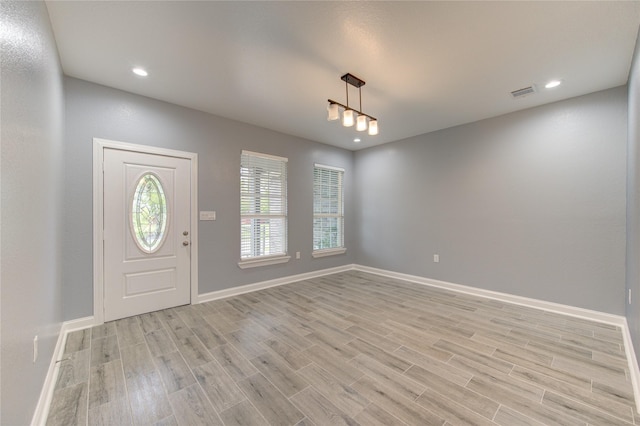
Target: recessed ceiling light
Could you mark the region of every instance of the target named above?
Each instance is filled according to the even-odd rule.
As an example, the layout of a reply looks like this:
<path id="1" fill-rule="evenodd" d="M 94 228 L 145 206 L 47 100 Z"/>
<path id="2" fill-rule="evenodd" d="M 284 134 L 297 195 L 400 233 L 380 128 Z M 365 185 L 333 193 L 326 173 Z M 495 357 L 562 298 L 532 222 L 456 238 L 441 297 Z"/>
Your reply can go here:
<path id="1" fill-rule="evenodd" d="M 148 72 L 144 69 L 140 67 L 134 67 L 132 70 L 133 73 L 139 76 L 144 77 L 148 76 Z"/>
<path id="2" fill-rule="evenodd" d="M 357 143 L 361 142 L 361 139 L 360 138 L 356 138 L 355 137 L 354 142 Z"/>
<path id="3" fill-rule="evenodd" d="M 549 82 L 545 85 L 545 88 L 549 89 L 552 88 L 559 86 L 561 83 L 561 81 L 559 80 L 553 80 Z"/>

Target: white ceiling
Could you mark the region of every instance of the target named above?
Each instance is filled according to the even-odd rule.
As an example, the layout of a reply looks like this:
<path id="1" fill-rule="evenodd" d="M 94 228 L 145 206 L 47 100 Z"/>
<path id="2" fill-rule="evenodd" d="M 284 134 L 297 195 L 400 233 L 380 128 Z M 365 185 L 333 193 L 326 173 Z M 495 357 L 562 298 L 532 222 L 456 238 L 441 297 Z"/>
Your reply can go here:
<path id="1" fill-rule="evenodd" d="M 640 20 L 640 2 L 303 2 L 71 1 L 47 1 L 63 68 L 67 75 L 301 137 L 354 150 L 626 84 Z M 380 134 L 373 137 L 325 120 L 328 97 L 346 104 L 345 85 L 339 77 L 347 71 L 367 81 L 362 89 L 363 111 L 379 119 Z M 523 99 L 512 99 L 509 92 L 534 84 L 540 91 Z M 132 66 L 144 66 L 150 76 L 142 79 L 131 74 Z M 544 84 L 551 79 L 563 79 L 561 87 L 544 90 Z M 351 86 L 350 105 L 356 107 L 357 90 Z M 352 141 L 357 135 L 363 139 L 358 145 Z"/>

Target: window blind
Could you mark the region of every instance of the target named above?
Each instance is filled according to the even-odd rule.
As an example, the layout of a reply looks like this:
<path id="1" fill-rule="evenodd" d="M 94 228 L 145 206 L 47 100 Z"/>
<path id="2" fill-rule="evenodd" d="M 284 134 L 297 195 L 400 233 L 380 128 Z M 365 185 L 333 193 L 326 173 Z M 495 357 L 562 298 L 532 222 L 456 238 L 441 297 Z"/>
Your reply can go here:
<path id="1" fill-rule="evenodd" d="M 343 187 L 344 169 L 316 164 L 314 168 L 313 217 L 313 251 L 339 248 L 344 247 L 344 191 Z"/>
<path id="2" fill-rule="evenodd" d="M 243 151 L 241 157 L 241 259 L 247 259 L 266 256 L 283 255 L 287 253 L 287 159 L 265 154 Z"/>

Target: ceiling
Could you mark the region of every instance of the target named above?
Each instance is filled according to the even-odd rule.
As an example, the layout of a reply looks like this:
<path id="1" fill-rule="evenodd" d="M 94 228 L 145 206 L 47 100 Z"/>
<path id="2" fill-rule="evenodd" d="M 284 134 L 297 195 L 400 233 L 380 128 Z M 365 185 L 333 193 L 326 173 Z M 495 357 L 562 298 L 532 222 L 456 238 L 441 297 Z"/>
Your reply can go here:
<path id="1" fill-rule="evenodd" d="M 640 1 L 629 2 L 373 2 L 113 1 L 46 1 L 64 72 L 67 75 L 315 141 L 355 150 L 626 84 L 640 21 Z M 345 83 L 339 77 L 348 71 L 366 81 L 362 89 L 362 111 L 378 118 L 380 134 L 374 137 L 326 120 L 327 98 L 346 104 Z M 513 99 L 509 92 L 535 84 L 538 92 L 520 99 Z M 150 75 L 143 79 L 132 74 L 132 66 L 146 67 Z M 544 89 L 545 82 L 560 78 L 564 84 L 554 89 Z M 350 86 L 350 105 L 357 108 L 357 88 Z"/>

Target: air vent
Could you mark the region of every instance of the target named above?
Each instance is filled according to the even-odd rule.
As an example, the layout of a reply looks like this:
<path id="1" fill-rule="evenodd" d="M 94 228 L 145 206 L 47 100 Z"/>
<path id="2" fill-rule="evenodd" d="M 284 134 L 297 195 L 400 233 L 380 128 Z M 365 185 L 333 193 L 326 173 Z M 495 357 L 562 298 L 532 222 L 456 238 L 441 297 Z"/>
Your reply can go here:
<path id="1" fill-rule="evenodd" d="M 530 86 L 528 87 L 522 88 L 511 92 L 512 97 L 515 99 L 527 96 L 536 92 L 535 87 L 536 86 Z"/>

